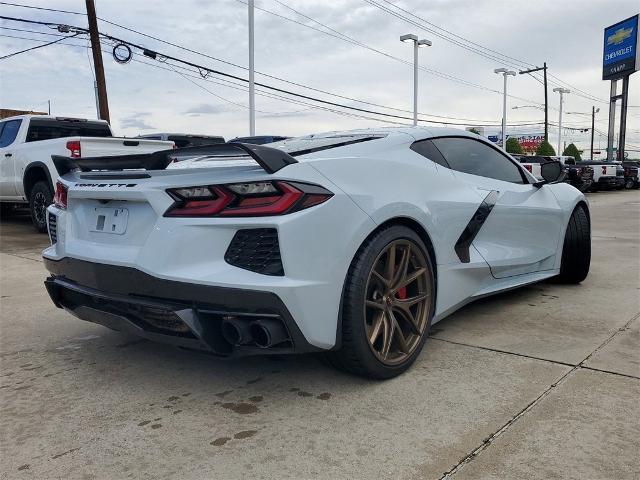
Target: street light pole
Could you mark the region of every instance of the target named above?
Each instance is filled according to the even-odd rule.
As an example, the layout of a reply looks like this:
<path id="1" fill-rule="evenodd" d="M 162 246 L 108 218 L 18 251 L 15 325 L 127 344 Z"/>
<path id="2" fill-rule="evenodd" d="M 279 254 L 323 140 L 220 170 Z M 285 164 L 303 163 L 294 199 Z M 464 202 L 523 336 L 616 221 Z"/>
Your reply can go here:
<path id="1" fill-rule="evenodd" d="M 559 115 L 559 119 L 558 126 L 559 130 L 558 137 L 558 148 L 556 154 L 561 155 L 562 128 L 562 124 L 563 102 L 563 95 L 570 93 L 569 89 L 558 87 L 559 88 L 554 88 L 554 92 L 560 93 Z"/>
<path id="2" fill-rule="evenodd" d="M 418 113 L 418 48 L 424 46 L 431 46 L 432 42 L 424 39 L 418 40 L 417 36 L 413 34 L 408 34 L 400 36 L 400 41 L 405 42 L 412 42 L 414 47 L 414 72 L 413 111 L 413 125 L 417 127 Z"/>
<path id="3" fill-rule="evenodd" d="M 599 112 L 600 109 L 593 106 L 592 109 L 592 116 L 591 133 L 591 137 L 590 158 L 593 162 L 594 143 L 595 121 L 595 114 Z"/>
<path id="4" fill-rule="evenodd" d="M 249 34 L 249 102 L 250 124 L 250 136 L 255 136 L 255 93 L 254 70 L 254 0 L 248 0 L 248 12 Z"/>
<path id="5" fill-rule="evenodd" d="M 502 128 L 502 148 L 506 150 L 506 128 L 507 106 L 507 76 L 515 76 L 516 72 L 507 70 L 506 68 L 498 68 L 494 70 L 494 73 L 503 75 L 504 82 L 503 91 L 503 105 Z"/>

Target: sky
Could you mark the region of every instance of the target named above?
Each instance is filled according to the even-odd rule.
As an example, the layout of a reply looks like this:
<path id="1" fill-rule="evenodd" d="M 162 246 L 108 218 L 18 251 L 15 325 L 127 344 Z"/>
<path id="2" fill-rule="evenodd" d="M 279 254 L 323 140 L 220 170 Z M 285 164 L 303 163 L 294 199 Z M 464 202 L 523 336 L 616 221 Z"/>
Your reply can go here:
<path id="1" fill-rule="evenodd" d="M 602 80 L 603 28 L 638 13 L 638 0 L 381 0 L 255 0 L 255 60 L 256 82 L 333 102 L 403 117 L 411 117 L 413 97 L 412 47 L 399 41 L 400 34 L 413 33 L 434 45 L 419 50 L 419 64 L 429 71 L 419 71 L 419 110 L 425 119 L 470 125 L 487 124 L 485 134 L 498 134 L 502 115 L 502 77 L 492 71 L 500 66 L 515 69 L 547 62 L 552 83 L 549 87 L 549 121 L 558 124 L 559 95 L 551 90 L 561 84 L 572 91 L 565 96 L 563 125 L 573 128 L 590 128 L 592 106 L 601 109 L 596 116 L 595 150 L 605 150 L 610 82 Z M 118 64 L 112 56 L 113 42 L 104 41 L 103 51 L 112 128 L 117 135 L 129 136 L 160 131 L 220 135 L 228 139 L 249 134 L 249 116 L 246 83 L 180 64 L 162 57 L 147 58 L 134 48 L 133 62 Z M 244 79 L 248 78 L 248 25 L 246 0 L 176 0 L 172 2 L 111 0 L 96 0 L 97 16 L 112 23 L 99 21 L 100 31 L 155 51 Z M 0 107 L 45 111 L 50 100 L 52 115 L 95 118 L 96 112 L 91 56 L 85 35 L 0 60 Z M 411 123 L 407 120 L 345 110 L 257 87 L 256 106 L 256 134 L 293 136 L 318 132 Z M 540 81 L 528 75 L 509 77 L 507 123 L 540 123 L 545 118 L 540 106 L 545 99 Z M 0 19 L 0 56 L 58 39 L 56 29 Z M 0 4 L 0 15 L 86 27 L 85 15 L 24 8 Z M 640 73 L 631 76 L 626 147 L 640 157 Z M 13 0 L 20 4 L 83 13 L 86 5 L 83 0 Z M 563 143 L 575 142 L 580 149 L 589 150 L 590 133 L 562 129 Z M 543 125 L 509 127 L 507 133 L 541 134 Z M 193 51 L 185 50 L 122 28 L 129 28 Z M 557 146 L 558 128 L 550 126 L 550 142 Z"/>

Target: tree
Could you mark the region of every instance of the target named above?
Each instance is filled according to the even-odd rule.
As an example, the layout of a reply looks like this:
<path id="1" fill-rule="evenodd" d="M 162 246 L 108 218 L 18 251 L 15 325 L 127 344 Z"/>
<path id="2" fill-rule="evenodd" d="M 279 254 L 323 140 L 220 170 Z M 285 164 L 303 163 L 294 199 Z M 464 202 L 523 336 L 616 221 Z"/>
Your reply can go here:
<path id="1" fill-rule="evenodd" d="M 512 137 L 513 138 L 508 138 L 506 142 L 506 150 L 508 153 L 515 154 L 524 154 L 524 151 L 522 147 L 519 143 L 517 139 Z"/>
<path id="2" fill-rule="evenodd" d="M 554 149 L 548 141 L 543 141 L 538 147 L 536 151 L 536 155 L 547 156 L 555 156 L 556 154 Z"/>
<path id="3" fill-rule="evenodd" d="M 581 157 L 580 152 L 574 143 L 570 143 L 565 149 L 562 155 L 565 156 L 570 156 L 574 157 L 575 161 L 581 161 Z"/>

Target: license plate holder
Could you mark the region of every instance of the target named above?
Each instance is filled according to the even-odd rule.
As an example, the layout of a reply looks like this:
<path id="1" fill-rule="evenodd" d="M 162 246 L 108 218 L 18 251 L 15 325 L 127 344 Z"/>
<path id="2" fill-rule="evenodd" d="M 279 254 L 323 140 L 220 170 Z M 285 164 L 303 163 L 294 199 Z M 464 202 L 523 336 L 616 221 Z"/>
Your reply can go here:
<path id="1" fill-rule="evenodd" d="M 124 208 L 109 207 L 95 207 L 90 224 L 90 231 L 95 232 L 122 235 L 126 232 L 129 211 Z"/>

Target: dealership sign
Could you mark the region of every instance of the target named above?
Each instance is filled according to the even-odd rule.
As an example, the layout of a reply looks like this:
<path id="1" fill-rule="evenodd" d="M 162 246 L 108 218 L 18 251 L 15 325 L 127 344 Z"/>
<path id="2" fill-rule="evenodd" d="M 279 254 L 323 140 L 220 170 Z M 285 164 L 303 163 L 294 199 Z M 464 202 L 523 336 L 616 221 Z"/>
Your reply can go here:
<path id="1" fill-rule="evenodd" d="M 611 80 L 623 77 L 635 72 L 640 65 L 640 54 L 638 48 L 638 24 L 639 16 L 637 15 L 604 29 L 603 69 L 603 80 Z"/>
<path id="2" fill-rule="evenodd" d="M 525 152 L 535 152 L 539 146 L 544 140 L 544 133 L 528 134 L 507 135 L 507 139 L 515 138 L 521 146 Z M 501 138 L 497 135 L 490 135 L 486 138 L 495 143 L 499 143 Z"/>

